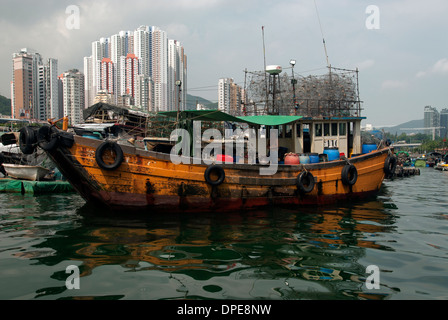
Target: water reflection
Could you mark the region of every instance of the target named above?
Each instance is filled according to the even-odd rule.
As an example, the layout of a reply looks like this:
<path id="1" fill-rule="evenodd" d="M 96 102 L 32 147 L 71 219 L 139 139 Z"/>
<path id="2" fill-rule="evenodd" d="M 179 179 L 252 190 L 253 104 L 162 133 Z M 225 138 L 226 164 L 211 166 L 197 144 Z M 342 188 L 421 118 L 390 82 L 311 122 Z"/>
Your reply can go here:
<path id="1" fill-rule="evenodd" d="M 34 239 L 28 247 L 22 243 L 8 248 L 13 256 L 32 260 L 35 269 L 39 266 L 56 267 L 50 279 L 59 281 L 59 285 L 36 289 L 33 298 L 108 299 L 183 299 L 385 299 L 397 290 L 384 285 L 374 292 L 365 289 L 366 267 L 361 261 L 367 249 L 392 250 L 381 241 L 381 236 L 394 230 L 395 219 L 393 206 L 378 200 L 341 207 L 303 208 L 299 210 L 274 209 L 227 214 L 151 215 L 116 216 L 98 207 L 84 205 L 77 196 L 24 198 L 20 205 L 10 204 L 3 217 L 0 232 L 18 235 Z M 74 264 L 80 266 L 83 288 L 78 292 L 69 292 L 65 286 L 65 267 Z"/>

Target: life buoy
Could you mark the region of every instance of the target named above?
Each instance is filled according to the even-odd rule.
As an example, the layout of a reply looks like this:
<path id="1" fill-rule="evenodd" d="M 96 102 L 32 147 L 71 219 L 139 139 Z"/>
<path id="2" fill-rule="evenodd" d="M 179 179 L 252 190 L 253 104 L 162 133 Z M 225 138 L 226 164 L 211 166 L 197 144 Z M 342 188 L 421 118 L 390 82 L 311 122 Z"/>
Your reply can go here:
<path id="1" fill-rule="evenodd" d="M 344 166 L 342 170 L 342 183 L 345 185 L 352 186 L 357 182 L 358 174 L 356 167 L 354 165 L 350 165 L 348 164 Z"/>
<path id="2" fill-rule="evenodd" d="M 209 185 L 214 186 L 218 186 L 220 185 L 224 182 L 225 178 L 225 173 L 224 169 L 220 166 L 216 165 L 212 165 L 205 170 L 204 176 L 205 180 Z M 211 177 L 212 172 L 216 174 L 218 178 L 215 180 L 211 178 Z"/>
<path id="3" fill-rule="evenodd" d="M 313 190 L 315 185 L 315 181 L 314 177 L 311 172 L 306 171 L 302 171 L 297 177 L 296 183 L 299 190 L 304 193 L 309 193 Z"/>
<path id="4" fill-rule="evenodd" d="M 29 127 L 24 127 L 19 130 L 19 146 L 22 153 L 27 154 L 31 154 L 35 152 L 37 139 L 35 130 Z"/>
<path id="5" fill-rule="evenodd" d="M 114 170 L 118 168 L 122 163 L 124 159 L 124 155 L 122 150 L 118 143 L 110 141 L 106 141 L 101 144 L 97 149 L 95 153 L 95 158 L 97 163 L 102 169 L 109 170 Z M 109 149 L 113 151 L 116 154 L 115 159 L 113 163 L 111 164 L 106 164 L 104 160 L 103 159 L 104 152 Z"/>
<path id="6" fill-rule="evenodd" d="M 387 176 L 393 175 L 395 172 L 395 171 L 397 164 L 397 158 L 392 156 L 388 156 L 385 161 L 384 167 L 384 171 Z"/>
<path id="7" fill-rule="evenodd" d="M 53 126 L 44 126 L 40 128 L 39 129 L 37 135 L 37 142 L 39 146 L 40 147 L 44 150 L 46 151 L 50 151 L 56 148 L 58 144 L 58 130 Z"/>

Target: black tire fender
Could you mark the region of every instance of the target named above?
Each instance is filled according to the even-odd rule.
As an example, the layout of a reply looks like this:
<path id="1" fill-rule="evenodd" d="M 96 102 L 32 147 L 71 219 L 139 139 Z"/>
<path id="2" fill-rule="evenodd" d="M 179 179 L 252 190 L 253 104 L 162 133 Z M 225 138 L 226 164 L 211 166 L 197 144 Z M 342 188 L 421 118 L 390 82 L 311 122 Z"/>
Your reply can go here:
<path id="1" fill-rule="evenodd" d="M 388 156 L 385 161 L 384 168 L 384 170 L 385 174 L 389 176 L 395 173 L 395 171 L 397 164 L 397 158 L 393 156 Z"/>
<path id="2" fill-rule="evenodd" d="M 296 183 L 298 188 L 301 192 L 305 193 L 309 193 L 313 190 L 315 185 L 315 181 L 314 177 L 312 173 L 308 171 L 303 171 L 297 176 Z"/>
<path id="3" fill-rule="evenodd" d="M 356 184 L 358 176 L 358 173 L 356 167 L 353 165 L 348 164 L 343 167 L 341 175 L 342 177 L 342 183 L 345 185 L 352 186 Z"/>
<path id="4" fill-rule="evenodd" d="M 95 153 L 95 158 L 97 163 L 102 169 L 109 170 L 114 170 L 118 168 L 122 163 L 124 159 L 124 155 L 122 150 L 120 146 L 116 142 L 106 141 L 101 144 L 97 149 Z M 103 159 L 104 152 L 109 149 L 113 151 L 114 151 L 116 155 L 115 160 L 112 164 L 106 164 Z"/>
<path id="5" fill-rule="evenodd" d="M 217 165 L 212 165 L 205 170 L 204 176 L 205 180 L 209 185 L 214 186 L 218 186 L 222 184 L 224 182 L 225 178 L 225 172 L 223 168 L 221 166 Z M 218 179 L 216 180 L 211 179 L 211 175 L 214 171 L 218 176 Z"/>
<path id="6" fill-rule="evenodd" d="M 54 149 L 58 146 L 58 139 L 59 133 L 58 129 L 53 126 L 44 126 L 40 128 L 39 129 L 37 135 L 37 142 L 39 146 L 40 147 L 44 150 L 46 151 L 50 151 Z"/>
<path id="7" fill-rule="evenodd" d="M 34 130 L 30 127 L 24 127 L 19 130 L 19 146 L 22 153 L 29 155 L 35 152 L 37 139 L 35 130 Z"/>

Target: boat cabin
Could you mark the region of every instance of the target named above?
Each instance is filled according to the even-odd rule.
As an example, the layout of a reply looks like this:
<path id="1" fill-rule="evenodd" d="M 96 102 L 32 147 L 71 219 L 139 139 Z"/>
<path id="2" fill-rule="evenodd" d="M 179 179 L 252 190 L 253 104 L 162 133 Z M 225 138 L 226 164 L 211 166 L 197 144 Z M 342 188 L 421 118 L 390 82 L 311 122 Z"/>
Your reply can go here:
<path id="1" fill-rule="evenodd" d="M 360 154 L 362 149 L 361 140 L 361 124 L 362 118 L 338 118 L 318 119 L 302 118 L 296 121 L 273 127 L 278 128 L 279 136 L 279 146 L 286 148 L 291 152 L 298 154 L 306 153 L 312 153 L 323 154 L 325 150 L 330 148 L 334 149 L 338 149 L 339 153 L 343 154 L 348 157 L 354 154 Z"/>
<path id="2" fill-rule="evenodd" d="M 210 121 L 216 124 L 221 124 L 225 123 L 229 127 L 239 127 L 243 130 L 248 128 L 252 128 L 264 135 L 269 141 L 271 129 L 277 130 L 278 134 L 279 161 L 283 161 L 284 155 L 288 153 L 303 154 L 324 154 L 326 150 L 330 149 L 338 153 L 338 159 L 340 154 L 349 157 L 357 154 L 361 154 L 362 150 L 361 133 L 361 121 L 366 118 L 360 117 L 323 117 L 315 118 L 299 116 L 265 115 L 255 116 L 235 117 L 216 110 L 203 110 L 199 111 L 193 110 L 191 111 L 182 111 L 178 116 L 177 112 L 163 112 L 164 115 L 172 117 L 177 116 L 190 132 L 193 127 L 192 121 L 201 121 L 205 122 Z M 219 129 L 224 129 L 224 125 L 218 125 Z"/>

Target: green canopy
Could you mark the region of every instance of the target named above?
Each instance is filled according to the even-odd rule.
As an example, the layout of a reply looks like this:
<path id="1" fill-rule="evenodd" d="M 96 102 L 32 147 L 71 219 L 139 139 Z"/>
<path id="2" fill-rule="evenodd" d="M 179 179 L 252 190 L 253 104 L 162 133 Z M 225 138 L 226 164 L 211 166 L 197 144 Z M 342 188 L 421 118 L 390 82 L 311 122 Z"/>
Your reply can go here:
<path id="1" fill-rule="evenodd" d="M 252 116 L 240 117 L 238 118 L 242 120 L 245 122 L 253 124 L 270 126 L 274 126 L 286 124 L 299 120 L 303 118 L 302 116 L 295 116 L 273 115 L 262 115 L 260 116 Z"/>
<path id="2" fill-rule="evenodd" d="M 261 125 L 274 126 L 278 125 L 287 124 L 304 118 L 300 116 L 267 115 L 255 116 L 235 117 L 233 116 L 218 110 L 188 110 L 186 111 L 180 111 L 180 118 L 189 118 L 189 120 L 206 121 L 223 121 L 232 122 L 247 123 L 253 125 Z M 160 114 L 170 117 L 177 117 L 177 111 L 169 111 L 167 112 L 160 112 Z"/>

